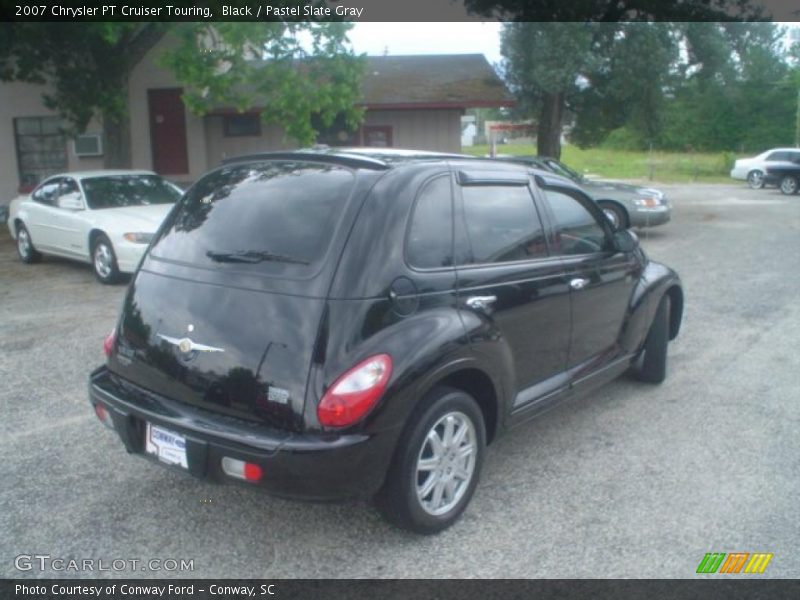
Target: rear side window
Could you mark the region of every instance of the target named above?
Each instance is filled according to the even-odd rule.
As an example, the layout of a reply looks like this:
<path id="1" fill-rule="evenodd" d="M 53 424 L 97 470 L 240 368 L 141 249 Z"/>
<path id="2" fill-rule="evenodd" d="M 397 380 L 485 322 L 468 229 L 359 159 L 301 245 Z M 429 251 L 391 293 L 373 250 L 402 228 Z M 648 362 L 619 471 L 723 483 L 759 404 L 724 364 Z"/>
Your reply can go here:
<path id="1" fill-rule="evenodd" d="M 60 195 L 75 194 L 79 194 L 80 190 L 77 183 L 74 179 L 70 178 L 64 178 L 62 181 L 60 191 Z"/>
<path id="2" fill-rule="evenodd" d="M 498 263 L 533 259 L 547 256 L 547 249 L 544 231 L 531 195 L 526 186 L 464 186 L 462 188 L 464 228 L 466 240 L 466 250 L 458 253 L 460 264 L 475 264 Z"/>
<path id="3" fill-rule="evenodd" d="M 590 211 L 577 196 L 564 190 L 552 188 L 545 188 L 544 192 L 555 221 L 557 242 L 561 255 L 589 254 L 609 249 L 609 243 L 604 229 Z"/>
<path id="4" fill-rule="evenodd" d="M 406 253 L 409 264 L 419 268 L 432 268 L 453 266 L 453 238 L 452 199 L 449 176 L 445 175 L 428 182 L 423 188 L 417 200 L 411 220 Z"/>
<path id="5" fill-rule="evenodd" d="M 337 166 L 295 162 L 270 162 L 227 166 L 204 177 L 188 191 L 170 216 L 161 236 L 153 246 L 151 254 L 155 257 L 208 267 L 273 270 L 312 267 L 324 257 L 353 186 L 355 176 L 348 170 Z"/>

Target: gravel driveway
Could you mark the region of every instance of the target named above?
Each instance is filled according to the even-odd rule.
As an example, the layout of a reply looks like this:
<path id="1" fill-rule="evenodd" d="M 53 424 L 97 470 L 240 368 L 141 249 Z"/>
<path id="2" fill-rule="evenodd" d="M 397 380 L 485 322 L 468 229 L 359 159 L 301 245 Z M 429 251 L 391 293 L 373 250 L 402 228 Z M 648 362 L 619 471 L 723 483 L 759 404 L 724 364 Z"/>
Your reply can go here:
<path id="1" fill-rule="evenodd" d="M 621 378 L 590 397 L 565 404 L 498 441 L 489 450 L 480 486 L 462 521 L 439 536 L 424 538 L 391 529 L 368 503 L 308 504 L 279 500 L 236 486 L 212 486 L 127 455 L 115 436 L 98 423 L 87 402 L 87 375 L 103 361 L 102 340 L 115 321 L 126 286 L 105 287 L 95 282 L 89 267 L 51 258 L 31 267 L 18 262 L 6 230 L 0 231 L 0 445 L 0 574 L 7 577 L 76 576 L 80 573 L 15 569 L 17 555 L 45 554 L 58 558 L 143 560 L 146 564 L 103 575 L 131 577 L 182 576 L 217 577 L 577 577 L 692 578 L 705 552 L 772 552 L 775 556 L 762 577 L 797 577 L 800 572 L 800 351 L 800 197 L 785 197 L 773 190 L 753 191 L 738 185 L 662 185 L 676 205 L 672 223 L 640 235 L 647 253 L 679 270 L 685 284 L 686 306 L 683 333 L 670 347 L 668 380 L 655 387 Z M 192 559 L 194 571 L 151 570 L 147 560 Z"/>

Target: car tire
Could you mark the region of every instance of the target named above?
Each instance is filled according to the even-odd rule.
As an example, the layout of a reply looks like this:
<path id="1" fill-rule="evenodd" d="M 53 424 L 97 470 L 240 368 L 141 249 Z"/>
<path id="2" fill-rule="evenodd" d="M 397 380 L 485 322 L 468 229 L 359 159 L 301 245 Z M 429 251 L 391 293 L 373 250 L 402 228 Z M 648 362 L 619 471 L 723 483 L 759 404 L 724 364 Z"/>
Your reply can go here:
<path id="1" fill-rule="evenodd" d="M 800 186 L 798 183 L 798 178 L 791 175 L 787 175 L 781 178 L 780 185 L 780 191 L 785 195 L 792 195 L 797 194 L 798 190 Z"/>
<path id="2" fill-rule="evenodd" d="M 669 297 L 665 295 L 660 301 L 653 322 L 650 327 L 643 349 L 634 372 L 635 377 L 640 381 L 657 384 L 663 382 L 666 377 L 668 343 L 669 339 L 669 326 L 670 304 Z"/>
<path id="3" fill-rule="evenodd" d="M 17 252 L 20 259 L 23 263 L 32 264 L 40 261 L 42 257 L 41 253 L 38 252 L 33 244 L 30 234 L 26 227 L 20 222 L 17 227 L 16 234 L 17 237 L 16 242 Z"/>
<path id="4" fill-rule="evenodd" d="M 764 179 L 764 173 L 759 170 L 754 170 L 749 172 L 747 176 L 747 180 L 748 186 L 752 189 L 760 189 L 764 188 L 765 184 Z"/>
<path id="5" fill-rule="evenodd" d="M 120 274 L 113 246 L 107 236 L 100 234 L 95 237 L 92 246 L 92 265 L 95 276 L 97 280 L 104 284 L 112 284 L 118 281 Z"/>
<path id="6" fill-rule="evenodd" d="M 629 228 L 629 220 L 628 215 L 624 208 L 613 202 L 599 202 L 599 204 L 607 218 L 611 221 L 612 225 L 615 230 L 623 230 Z"/>
<path id="7" fill-rule="evenodd" d="M 485 424 L 482 412 L 474 398 L 461 390 L 442 386 L 435 388 L 409 420 L 399 442 L 384 485 L 377 499 L 384 516 L 396 526 L 422 534 L 434 534 L 452 525 L 462 514 L 472 497 L 478 482 L 486 444 Z"/>

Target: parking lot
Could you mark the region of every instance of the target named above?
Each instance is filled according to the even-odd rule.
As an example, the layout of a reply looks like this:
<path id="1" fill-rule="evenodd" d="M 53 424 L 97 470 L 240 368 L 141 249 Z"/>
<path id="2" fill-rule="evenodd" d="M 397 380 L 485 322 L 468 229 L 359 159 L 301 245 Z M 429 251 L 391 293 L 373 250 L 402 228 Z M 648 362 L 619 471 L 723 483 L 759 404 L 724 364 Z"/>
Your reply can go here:
<path id="1" fill-rule="evenodd" d="M 420 537 L 392 529 L 368 503 L 310 504 L 278 500 L 239 486 L 212 486 L 127 455 L 117 437 L 98 423 L 87 401 L 87 376 L 103 360 L 102 341 L 115 322 L 126 285 L 103 286 L 95 282 L 89 266 L 51 258 L 30 267 L 19 262 L 5 227 L 0 233 L 0 472 L 0 573 L 6 577 L 75 577 L 81 573 L 15 569 L 17 555 L 44 554 L 63 559 L 193 560 L 194 571 L 120 570 L 101 574 L 122 577 L 537 577 L 692 578 L 705 552 L 770 552 L 775 555 L 762 577 L 796 577 L 800 571 L 798 504 L 800 492 L 800 197 L 732 185 L 661 185 L 676 205 L 671 224 L 639 234 L 647 254 L 674 267 L 684 279 L 686 306 L 682 334 L 670 345 L 668 381 L 656 387 L 621 378 L 588 398 L 566 403 L 490 446 L 479 489 L 460 523 L 436 537 Z"/>

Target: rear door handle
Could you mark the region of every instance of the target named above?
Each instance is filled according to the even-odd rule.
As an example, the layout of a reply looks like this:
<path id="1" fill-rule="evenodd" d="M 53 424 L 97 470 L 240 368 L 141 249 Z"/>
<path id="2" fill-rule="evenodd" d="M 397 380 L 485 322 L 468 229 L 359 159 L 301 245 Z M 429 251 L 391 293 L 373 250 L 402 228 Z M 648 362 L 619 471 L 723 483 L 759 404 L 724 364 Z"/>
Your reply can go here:
<path id="1" fill-rule="evenodd" d="M 586 278 L 575 278 L 570 280 L 569 284 L 572 289 L 578 291 L 576 290 L 581 290 L 585 288 L 590 282 L 590 280 Z"/>
<path id="2" fill-rule="evenodd" d="M 485 310 L 489 308 L 498 298 L 494 295 L 490 295 L 488 296 L 475 296 L 467 298 L 466 302 L 465 302 L 468 307 L 477 310 Z"/>

